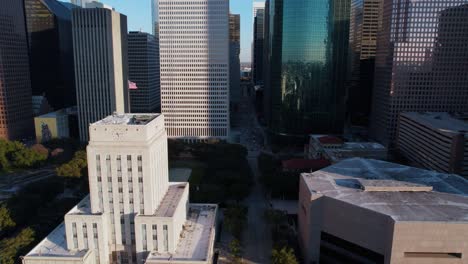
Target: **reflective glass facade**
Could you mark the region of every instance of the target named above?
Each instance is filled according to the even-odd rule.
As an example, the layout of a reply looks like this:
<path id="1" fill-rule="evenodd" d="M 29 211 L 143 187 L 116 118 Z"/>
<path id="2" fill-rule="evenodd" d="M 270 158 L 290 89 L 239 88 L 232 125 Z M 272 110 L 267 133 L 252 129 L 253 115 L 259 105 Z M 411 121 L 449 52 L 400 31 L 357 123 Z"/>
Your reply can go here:
<path id="1" fill-rule="evenodd" d="M 468 112 L 468 0 L 435 0 L 413 1 L 394 0 L 384 2 L 382 30 L 378 37 L 377 41 L 375 86 L 373 92 L 373 102 L 370 128 L 371 136 L 382 143 L 388 145 L 392 144 L 396 135 L 398 114 L 407 111 L 415 112 L 419 111 L 440 112 Z"/>
<path id="2" fill-rule="evenodd" d="M 298 0 L 294 1 L 280 0 L 270 0 L 267 5 L 268 9 L 267 24 L 268 31 L 266 43 L 266 62 L 268 62 L 266 88 L 266 116 L 271 132 L 282 135 L 304 135 L 310 133 L 341 133 L 344 121 L 344 108 L 345 84 L 348 77 L 348 63 L 349 25 L 350 0 Z"/>

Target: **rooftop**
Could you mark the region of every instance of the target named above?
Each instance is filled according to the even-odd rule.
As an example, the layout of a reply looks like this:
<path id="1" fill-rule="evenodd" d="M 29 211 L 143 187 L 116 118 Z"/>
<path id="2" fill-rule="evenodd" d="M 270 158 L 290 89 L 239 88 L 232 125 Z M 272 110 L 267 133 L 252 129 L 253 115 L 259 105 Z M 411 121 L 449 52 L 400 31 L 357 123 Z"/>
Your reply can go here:
<path id="1" fill-rule="evenodd" d="M 457 133 L 463 133 L 468 136 L 468 122 L 461 118 L 457 118 L 456 115 L 452 115 L 448 113 L 444 112 L 406 112 L 401 114 L 402 115 L 412 119 L 429 127 L 436 130 L 441 130 L 442 132 Z"/>
<path id="2" fill-rule="evenodd" d="M 155 212 L 154 216 L 163 217 L 172 217 L 179 203 L 182 198 L 184 192 L 187 187 L 187 183 L 172 183 L 169 187 L 163 199 Z"/>
<path id="3" fill-rule="evenodd" d="M 160 115 L 161 114 L 120 114 L 114 113 L 114 114 L 94 123 L 94 125 L 141 125 L 143 126 L 149 123 Z"/>
<path id="4" fill-rule="evenodd" d="M 91 214 L 91 211 L 90 196 L 88 195 L 80 201 L 77 205 L 70 210 L 67 214 L 72 215 L 87 215 Z"/>
<path id="5" fill-rule="evenodd" d="M 25 257 L 61 257 L 78 258 L 82 258 L 86 256 L 89 250 L 73 251 L 67 250 L 67 245 L 65 233 L 65 227 L 64 223 L 62 223 L 55 229 L 45 238 L 32 250 Z"/>
<path id="6" fill-rule="evenodd" d="M 190 204 L 188 218 L 185 224 L 184 229 L 181 234 L 181 239 L 180 239 L 174 254 L 166 253 L 151 252 L 146 260 L 146 264 L 159 263 L 171 263 L 176 261 L 192 263 L 194 261 L 206 261 L 210 254 L 211 246 L 215 239 L 213 230 L 215 227 L 217 206 L 208 204 Z"/>
<path id="7" fill-rule="evenodd" d="M 333 144 L 340 145 L 344 143 L 343 140 L 335 136 L 327 135 L 313 135 L 311 136 L 318 140 L 321 144 Z"/>
<path id="8" fill-rule="evenodd" d="M 316 170 L 321 169 L 329 165 L 330 165 L 330 161 L 326 159 L 322 158 L 316 159 L 301 159 L 297 158 L 295 159 L 284 160 L 283 159 L 282 164 L 283 169 L 292 170 L 298 170 L 307 169 Z"/>
<path id="9" fill-rule="evenodd" d="M 468 221 L 468 180 L 453 174 L 445 174 L 372 159 L 353 158 L 345 160 L 313 173 L 306 173 L 302 175 L 311 193 L 319 194 L 390 216 L 396 221 L 441 221 L 464 222 Z"/>

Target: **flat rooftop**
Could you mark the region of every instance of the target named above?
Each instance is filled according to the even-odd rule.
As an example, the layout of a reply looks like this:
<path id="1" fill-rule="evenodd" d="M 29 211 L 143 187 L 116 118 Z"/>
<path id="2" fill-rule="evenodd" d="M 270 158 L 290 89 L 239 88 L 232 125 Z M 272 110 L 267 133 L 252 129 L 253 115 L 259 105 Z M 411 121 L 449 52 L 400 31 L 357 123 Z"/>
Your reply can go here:
<path id="1" fill-rule="evenodd" d="M 74 207 L 66 214 L 70 215 L 87 215 L 92 214 L 91 209 L 90 197 L 89 194 L 84 198 Z"/>
<path id="2" fill-rule="evenodd" d="M 440 130 L 443 132 L 459 133 L 463 133 L 468 137 L 468 122 L 454 116 L 446 112 L 406 112 L 401 114 L 402 115 L 415 121 L 423 124 L 436 130 Z"/>
<path id="3" fill-rule="evenodd" d="M 67 245 L 65 231 L 65 227 L 64 223 L 62 223 L 55 229 L 45 238 L 33 249 L 24 257 L 58 257 L 79 258 L 83 258 L 88 252 L 88 250 L 73 251 L 67 250 Z"/>
<path id="4" fill-rule="evenodd" d="M 338 200 L 387 215 L 397 221 L 427 221 L 468 222 L 468 180 L 453 174 L 445 174 L 372 159 L 351 158 L 315 172 L 301 174 L 311 193 L 321 194 L 326 197 Z"/>
<path id="5" fill-rule="evenodd" d="M 133 114 L 114 114 L 94 123 L 94 125 L 139 125 L 143 126 L 149 123 L 160 115 L 160 114 L 136 114 L 131 113 Z"/>
<path id="6" fill-rule="evenodd" d="M 205 204 L 190 204 L 188 218 L 185 224 L 185 227 L 181 234 L 180 239 L 174 254 L 166 253 L 151 252 L 146 260 L 146 264 L 159 263 L 185 262 L 190 263 L 197 261 L 207 261 L 210 254 L 211 246 L 214 242 L 215 236 L 213 230 L 215 227 L 216 219 L 217 205 Z"/>
<path id="7" fill-rule="evenodd" d="M 173 216 L 176 209 L 182 198 L 184 192 L 187 187 L 187 183 L 171 183 L 167 191 L 160 204 L 155 212 L 154 216 L 163 217 L 171 217 Z"/>

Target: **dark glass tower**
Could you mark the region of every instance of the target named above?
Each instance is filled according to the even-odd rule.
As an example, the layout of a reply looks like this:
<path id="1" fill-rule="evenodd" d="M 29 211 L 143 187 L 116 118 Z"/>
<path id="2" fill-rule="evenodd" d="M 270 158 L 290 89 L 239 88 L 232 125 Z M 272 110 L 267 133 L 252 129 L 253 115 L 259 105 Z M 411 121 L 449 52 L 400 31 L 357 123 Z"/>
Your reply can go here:
<path id="1" fill-rule="evenodd" d="M 273 134 L 292 136 L 302 136 L 309 133 L 341 133 L 344 125 L 345 86 L 348 75 L 348 49 L 350 0 L 298 0 L 294 1 L 280 0 L 270 0 L 267 6 L 269 7 L 268 22 L 269 33 L 266 42 L 267 54 L 270 67 L 267 72 L 268 94 L 265 99 L 269 128 Z"/>
<path id="2" fill-rule="evenodd" d="M 253 80 L 254 84 L 263 84 L 264 79 L 263 78 L 263 65 L 264 31 L 264 23 L 265 11 L 264 7 L 254 8 L 254 34 L 253 45 L 252 62 Z"/>
<path id="3" fill-rule="evenodd" d="M 76 99 L 74 69 L 73 44 L 71 25 L 71 10 L 61 3 L 55 0 L 24 0 L 31 69 L 31 73 L 32 91 L 33 95 L 44 95 L 50 104 L 55 110 L 65 107 L 76 105 Z"/>

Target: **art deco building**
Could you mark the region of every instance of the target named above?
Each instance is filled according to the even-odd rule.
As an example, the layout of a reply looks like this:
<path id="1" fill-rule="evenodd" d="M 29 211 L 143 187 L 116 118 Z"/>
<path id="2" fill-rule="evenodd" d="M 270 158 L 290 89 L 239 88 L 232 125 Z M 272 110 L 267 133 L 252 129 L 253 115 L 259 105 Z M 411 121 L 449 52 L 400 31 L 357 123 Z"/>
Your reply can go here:
<path id="1" fill-rule="evenodd" d="M 129 78 L 131 82 L 135 83 L 137 88 L 129 89 L 130 97 L 130 107 L 133 113 L 155 113 L 160 112 L 160 84 L 158 40 L 151 34 L 140 32 L 130 32 L 128 35 L 128 46 Z"/>
<path id="2" fill-rule="evenodd" d="M 383 10 L 383 21 L 381 33 L 378 35 L 375 72 L 376 71 L 370 129 L 371 136 L 385 144 L 393 144 L 395 139 L 397 127 L 397 121 L 399 113 L 404 111 L 459 112 L 468 112 L 468 103 L 468 48 L 465 44 L 468 40 L 468 0 L 442 0 L 408 1 L 394 0 L 385 2 Z"/>
<path id="3" fill-rule="evenodd" d="M 73 47 L 71 14 L 71 10 L 61 2 L 54 0 L 24 0 L 30 59 L 31 71 L 32 93 L 36 96 L 45 96 L 50 105 L 56 110 L 76 105 L 76 98 L 73 55 Z"/>
<path id="4" fill-rule="evenodd" d="M 252 60 L 252 77 L 254 84 L 263 84 L 263 58 L 264 38 L 265 6 L 265 2 L 253 2 L 253 27 Z"/>
<path id="5" fill-rule="evenodd" d="M 65 221 L 43 240 L 23 258 L 23 264 L 106 264 L 110 263 L 127 264 L 162 264 L 177 263 L 198 264 L 211 263 L 214 243 L 217 206 L 210 204 L 192 204 L 188 203 L 189 186 L 188 182 L 169 182 L 168 175 L 167 135 L 164 125 L 164 116 L 157 114 L 113 114 L 89 126 L 90 139 L 87 149 L 88 170 L 90 190 L 90 195 L 85 198 L 65 215 Z"/>
<path id="6" fill-rule="evenodd" d="M 112 10 L 104 8 L 88 8 L 84 9 L 72 9 L 72 20 L 75 67 L 77 101 L 80 133 L 80 141 L 88 142 L 88 125 L 115 112 L 129 112 L 128 77 L 127 44 L 127 17 Z"/>
<path id="7" fill-rule="evenodd" d="M 229 30 L 230 34 L 230 96 L 231 106 L 236 107 L 239 102 L 241 98 L 240 77 L 240 57 L 239 59 L 240 51 L 240 14 L 230 14 L 230 22 L 229 20 L 230 28 Z"/>
<path id="8" fill-rule="evenodd" d="M 345 87 L 348 76 L 348 44 L 350 0 L 339 0 L 335 1 L 325 0 L 308 1 L 304 0 L 295 1 L 275 0 L 270 0 L 268 4 L 268 38 L 265 45 L 267 49 L 269 68 L 267 72 L 265 108 L 268 118 L 268 125 L 271 132 L 276 135 L 293 136 L 304 136 L 310 133 L 342 133 L 344 121 Z"/>
<path id="9" fill-rule="evenodd" d="M 158 13 L 152 16 L 159 20 L 154 22 L 154 26 L 160 26 L 154 32 L 159 32 L 160 54 L 161 92 L 161 112 L 166 116 L 166 127 L 169 137 L 191 140 L 198 140 L 210 138 L 227 139 L 230 131 L 229 102 L 229 0 L 195 0 L 189 1 L 167 0 L 154 1 L 153 11 Z"/>
<path id="10" fill-rule="evenodd" d="M 7 139 L 23 139 L 33 135 L 34 127 L 32 111 L 32 105 L 31 88 L 27 38 L 25 22 L 23 1 L 13 0 L 0 0 L 0 138 Z"/>

